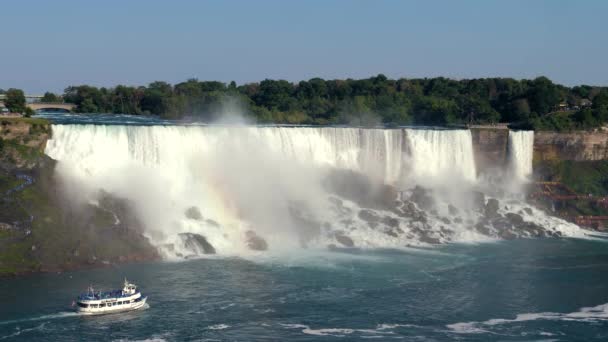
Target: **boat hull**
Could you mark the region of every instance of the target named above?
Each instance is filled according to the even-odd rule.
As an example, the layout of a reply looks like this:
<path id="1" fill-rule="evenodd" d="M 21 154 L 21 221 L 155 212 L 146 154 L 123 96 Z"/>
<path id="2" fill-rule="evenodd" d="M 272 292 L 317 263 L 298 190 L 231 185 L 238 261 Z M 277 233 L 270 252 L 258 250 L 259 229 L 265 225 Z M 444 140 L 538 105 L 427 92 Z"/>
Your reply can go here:
<path id="1" fill-rule="evenodd" d="M 124 312 L 137 310 L 142 309 L 146 305 L 147 297 L 142 297 L 140 301 L 122 305 L 118 305 L 110 307 L 95 308 L 89 307 L 86 308 L 78 307 L 76 311 L 82 315 L 99 315 Z"/>

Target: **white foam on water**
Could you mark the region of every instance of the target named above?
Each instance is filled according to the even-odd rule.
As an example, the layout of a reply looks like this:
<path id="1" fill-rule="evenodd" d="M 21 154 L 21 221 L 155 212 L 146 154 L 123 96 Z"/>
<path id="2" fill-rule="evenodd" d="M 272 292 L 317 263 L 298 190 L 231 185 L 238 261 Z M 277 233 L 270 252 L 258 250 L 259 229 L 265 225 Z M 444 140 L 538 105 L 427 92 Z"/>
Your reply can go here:
<path id="1" fill-rule="evenodd" d="M 43 323 L 35 327 L 29 328 L 25 328 L 23 329 L 17 328 L 15 332 L 11 334 L 4 336 L 0 336 L 0 340 L 2 340 L 16 337 L 21 335 L 21 334 L 30 332 L 35 331 L 43 330 L 45 325 L 48 323 Z"/>
<path id="2" fill-rule="evenodd" d="M 14 320 L 0 321 L 0 325 L 12 324 L 28 322 L 44 320 L 60 319 L 61 318 L 73 317 L 80 316 L 81 314 L 77 312 L 60 312 L 58 313 L 39 316 L 20 319 Z"/>
<path id="3" fill-rule="evenodd" d="M 540 320 L 569 321 L 592 323 L 603 321 L 608 321 L 608 303 L 592 307 L 584 307 L 575 312 L 569 313 L 544 312 L 538 313 L 527 313 L 519 314 L 513 319 L 509 319 L 497 318 L 479 322 L 463 322 L 446 325 L 447 328 L 457 333 L 485 333 L 493 326 Z"/>
<path id="4" fill-rule="evenodd" d="M 365 329 L 343 328 L 328 328 L 314 329 L 307 325 L 299 324 L 280 324 L 284 327 L 290 329 L 300 329 L 302 333 L 307 335 L 320 336 L 327 336 L 342 337 L 353 334 L 362 335 L 361 338 L 375 338 L 386 337 L 386 335 L 391 335 L 395 332 L 389 330 L 388 326 L 380 326 L 375 329 Z M 402 325 L 394 325 L 395 328 Z"/>
<path id="5" fill-rule="evenodd" d="M 222 330 L 230 328 L 232 326 L 225 324 L 217 324 L 206 327 L 209 330 Z"/>

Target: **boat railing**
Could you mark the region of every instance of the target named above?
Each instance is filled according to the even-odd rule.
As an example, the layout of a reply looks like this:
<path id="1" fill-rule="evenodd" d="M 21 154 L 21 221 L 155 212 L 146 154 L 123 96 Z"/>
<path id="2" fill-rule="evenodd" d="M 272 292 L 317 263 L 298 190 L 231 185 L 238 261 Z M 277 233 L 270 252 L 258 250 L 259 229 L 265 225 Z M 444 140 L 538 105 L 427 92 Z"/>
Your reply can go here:
<path id="1" fill-rule="evenodd" d="M 124 291 L 120 290 L 116 290 L 114 291 L 107 292 L 89 293 L 91 292 L 87 293 L 80 294 L 78 298 L 81 300 L 98 300 L 114 298 L 120 298 L 129 297 L 134 295 L 138 293 L 138 292 L 132 293 L 134 294 L 127 294 L 122 292 Z"/>

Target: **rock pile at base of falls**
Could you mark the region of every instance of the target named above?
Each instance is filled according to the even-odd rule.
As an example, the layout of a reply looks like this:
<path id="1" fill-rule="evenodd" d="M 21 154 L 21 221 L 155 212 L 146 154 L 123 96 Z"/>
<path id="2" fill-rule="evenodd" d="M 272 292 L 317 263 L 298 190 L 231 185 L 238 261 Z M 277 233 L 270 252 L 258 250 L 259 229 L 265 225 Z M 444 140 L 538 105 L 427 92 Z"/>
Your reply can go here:
<path id="1" fill-rule="evenodd" d="M 195 256 L 197 255 L 210 254 L 215 254 L 216 252 L 215 248 L 209 243 L 205 237 L 199 234 L 193 233 L 180 233 L 179 236 L 181 238 L 185 248 Z"/>
<path id="2" fill-rule="evenodd" d="M 268 245 L 266 241 L 261 237 L 251 230 L 250 230 L 246 232 L 246 242 L 248 247 L 252 250 L 261 251 L 265 251 L 268 249 Z"/>
<path id="3" fill-rule="evenodd" d="M 365 227 L 385 234 L 389 237 L 402 240 L 404 244 L 420 242 L 427 244 L 437 244 L 453 241 L 461 232 L 472 231 L 493 238 L 509 239 L 531 237 L 560 237 L 561 233 L 554 229 L 545 228 L 524 219 L 533 215 L 532 209 L 524 208 L 518 211 L 496 198 L 488 197 L 481 191 L 470 191 L 462 193 L 457 203 L 447 203 L 432 190 L 421 186 L 415 186 L 399 193 L 392 191 L 394 198 L 382 197 L 381 206 L 368 206 L 362 205 L 375 195 L 364 194 L 370 183 L 360 175 L 355 176 L 348 174 L 347 180 L 341 180 L 341 185 L 354 184 L 354 189 L 347 190 L 339 186 L 335 196 L 330 196 L 327 201 L 338 219 L 334 222 L 322 224 L 308 217 L 307 225 L 317 227 L 329 227 L 322 232 L 335 241 L 330 247 L 355 247 L 359 242 L 351 232 L 358 227 Z"/>

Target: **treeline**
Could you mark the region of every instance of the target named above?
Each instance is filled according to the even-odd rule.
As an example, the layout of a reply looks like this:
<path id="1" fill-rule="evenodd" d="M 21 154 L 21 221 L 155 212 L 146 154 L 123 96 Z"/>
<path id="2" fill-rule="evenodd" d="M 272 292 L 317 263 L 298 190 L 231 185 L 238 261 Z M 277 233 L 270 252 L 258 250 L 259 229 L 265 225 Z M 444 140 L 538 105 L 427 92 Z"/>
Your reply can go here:
<path id="1" fill-rule="evenodd" d="M 566 87 L 555 83 L 543 76 L 532 80 L 518 80 L 507 78 L 456 80 L 441 77 L 420 79 L 389 79 L 382 74 L 368 79 L 324 80 L 319 78 L 293 83 L 283 80 L 265 80 L 258 83 L 242 84 L 192 80 L 173 85 L 163 82 L 154 82 L 145 87 L 117 86 L 113 88 L 99 88 L 86 85 L 68 87 L 62 97 L 64 101 L 76 104 L 78 112 L 97 113 L 155 114 L 165 118 L 179 119 L 190 117 L 210 121 L 223 115 L 226 102 L 235 103 L 256 122 L 286 124 L 417 125 L 488 124 L 503 122 L 527 128 L 560 130 L 598 127 L 608 121 L 608 88 L 587 86 Z"/>

